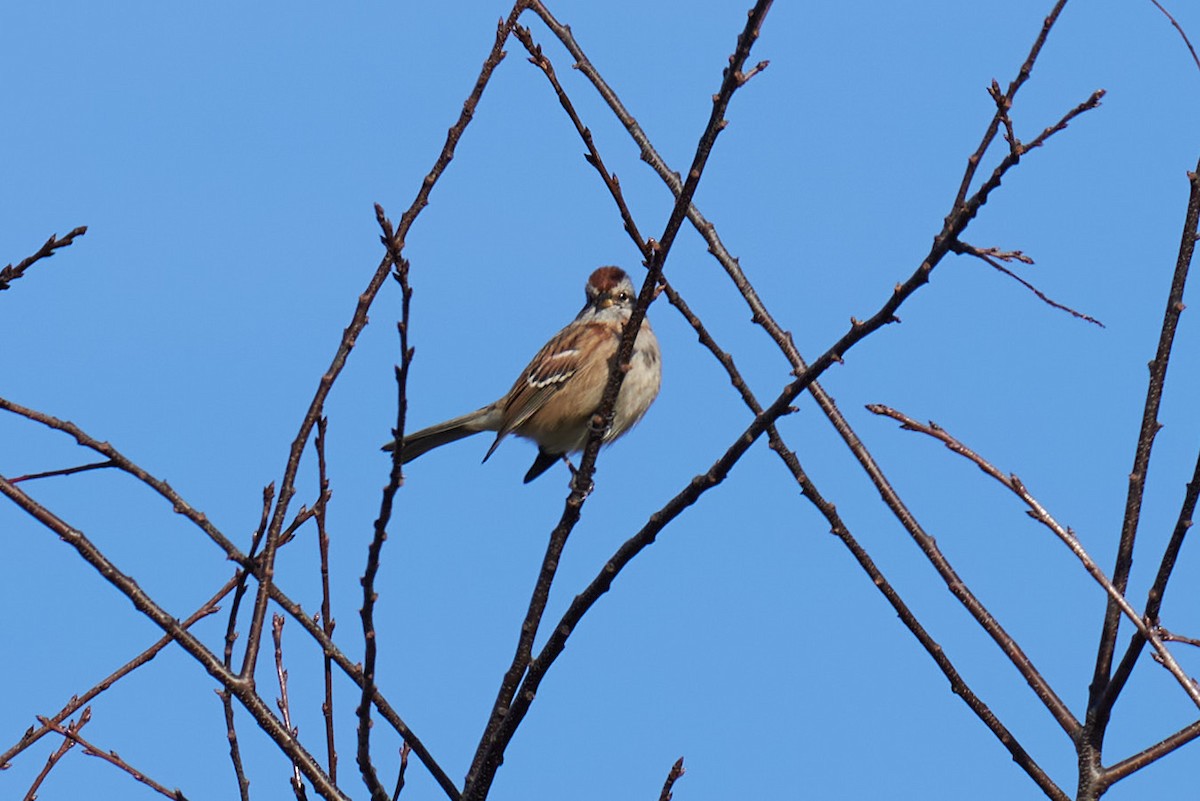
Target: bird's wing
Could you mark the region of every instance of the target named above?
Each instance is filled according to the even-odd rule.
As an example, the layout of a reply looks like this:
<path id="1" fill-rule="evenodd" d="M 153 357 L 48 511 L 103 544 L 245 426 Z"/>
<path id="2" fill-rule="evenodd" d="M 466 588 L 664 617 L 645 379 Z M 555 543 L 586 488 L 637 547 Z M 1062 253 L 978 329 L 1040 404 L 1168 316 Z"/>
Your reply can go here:
<path id="1" fill-rule="evenodd" d="M 519 427 L 541 408 L 576 375 L 580 368 L 586 337 L 597 335 L 590 325 L 572 325 L 560 330 L 533 358 L 501 402 L 503 421 L 496 440 L 489 451 L 489 456 L 507 434 Z"/>
<path id="2" fill-rule="evenodd" d="M 583 337 L 589 334 L 588 326 L 576 326 L 563 329 L 545 345 L 522 372 L 521 377 L 515 382 L 504 402 L 504 429 L 509 432 L 520 426 L 534 414 L 578 372 L 583 352 L 581 347 Z"/>
<path id="3" fill-rule="evenodd" d="M 506 396 L 497 402 L 501 408 L 502 422 L 496 438 L 485 457 L 485 462 L 506 436 L 521 426 L 543 407 L 581 371 L 588 351 L 597 345 L 589 339 L 598 337 L 607 339 L 610 334 L 606 326 L 593 323 L 571 325 L 563 329 L 544 346 L 525 368 Z"/>

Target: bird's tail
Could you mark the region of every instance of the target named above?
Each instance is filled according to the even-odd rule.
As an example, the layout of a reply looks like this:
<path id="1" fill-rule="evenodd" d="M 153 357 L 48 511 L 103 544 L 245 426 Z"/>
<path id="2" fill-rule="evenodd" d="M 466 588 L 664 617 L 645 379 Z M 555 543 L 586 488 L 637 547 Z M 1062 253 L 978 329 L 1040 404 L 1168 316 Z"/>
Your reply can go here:
<path id="1" fill-rule="evenodd" d="M 480 432 L 497 430 L 499 424 L 497 411 L 489 406 L 418 431 L 405 437 L 402 458 L 403 463 L 408 463 L 430 450 Z M 392 451 L 396 445 L 394 441 L 383 446 L 383 450 Z"/>

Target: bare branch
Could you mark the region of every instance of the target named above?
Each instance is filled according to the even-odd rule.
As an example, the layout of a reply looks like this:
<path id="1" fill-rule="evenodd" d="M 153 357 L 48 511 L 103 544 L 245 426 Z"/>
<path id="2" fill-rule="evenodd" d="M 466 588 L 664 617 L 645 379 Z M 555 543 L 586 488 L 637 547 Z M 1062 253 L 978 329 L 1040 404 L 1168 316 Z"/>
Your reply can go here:
<path id="1" fill-rule="evenodd" d="M 288 673 L 283 664 L 282 641 L 282 636 L 285 618 L 277 613 L 272 616 L 272 629 L 276 675 L 281 696 L 277 699 L 277 706 L 280 712 L 283 723 L 294 738 L 298 735 L 298 731 L 292 724 L 291 720 L 290 703 L 288 695 Z M 307 801 L 306 791 L 298 764 L 293 759 L 293 772 L 291 783 L 297 801 Z"/>
<path id="2" fill-rule="evenodd" d="M 113 459 L 118 468 L 134 476 L 172 504 L 173 508 L 206 533 L 221 549 L 229 560 L 239 565 L 251 575 L 257 575 L 259 568 L 256 559 L 243 553 L 201 513 L 188 503 L 165 482 L 148 473 L 123 455 L 108 443 L 99 441 L 73 424 L 0 398 L 0 410 L 5 410 L 71 435 L 78 443 Z M 271 599 L 287 612 L 358 687 L 363 685 L 362 668 L 348 658 L 304 609 L 272 582 L 270 592 Z M 382 716 L 407 743 L 449 798 L 455 801 L 459 796 L 457 788 L 421 740 L 401 718 L 383 695 L 377 689 L 371 699 Z"/>
<path id="3" fill-rule="evenodd" d="M 561 104 L 587 148 L 586 160 L 597 170 L 617 205 L 626 231 L 633 240 L 647 262 L 651 257 L 652 251 L 638 229 L 622 193 L 617 177 L 607 169 L 589 128 L 585 126 L 576 111 L 573 104 L 559 82 L 551 62 L 544 54 L 540 45 L 535 44 L 528 29 L 518 25 L 514 27 L 514 34 L 522 43 L 530 53 L 529 61 L 540 68 L 547 77 Z"/>
<path id="4" fill-rule="evenodd" d="M 1104 324 L 1095 318 L 1064 305 L 1051 299 L 1033 285 L 999 262 L 1015 260 L 1028 264 L 1033 264 L 1032 260 L 1020 251 L 997 251 L 993 248 L 981 249 L 963 242 L 957 242 L 951 247 L 956 253 L 972 255 L 980 259 L 1002 273 L 1011 277 L 1033 293 L 1046 304 L 1103 328 Z"/>
<path id="5" fill-rule="evenodd" d="M 683 757 L 680 757 L 673 765 L 668 774 L 661 791 L 659 801 L 672 801 L 673 797 L 673 787 L 677 780 L 686 772 L 683 763 Z"/>
<path id="6" fill-rule="evenodd" d="M 1172 535 L 1164 551 L 1155 580 L 1149 591 L 1143 617 L 1152 625 L 1157 624 L 1166 588 L 1187 534 L 1191 527 L 1197 503 L 1200 498 L 1200 454 L 1198 454 L 1192 477 L 1186 488 L 1185 495 Z M 1100 702 L 1100 707 L 1111 707 L 1127 681 L 1146 642 L 1139 632 L 1135 630 L 1124 655 L 1114 671 L 1105 693 Z"/>
<path id="7" fill-rule="evenodd" d="M 1112 583 L 1119 594 L 1123 594 L 1127 586 L 1140 517 L 1146 478 L 1154 439 L 1161 427 L 1157 417 L 1178 322 L 1184 308 L 1183 297 L 1200 224 L 1200 161 L 1195 172 L 1188 173 L 1190 192 L 1176 265 L 1168 296 L 1155 357 L 1150 363 L 1150 376 L 1133 465 L 1129 475 L 1127 496 Z M 1124 677 L 1109 691 L 1111 672 L 1121 609 L 1111 596 L 1106 608 L 1089 695 L 1089 706 L 1094 720 L 1089 735 L 1097 751 Z"/>
<path id="8" fill-rule="evenodd" d="M 204 667 L 206 671 L 228 691 L 233 693 L 256 721 L 258 725 L 276 744 L 284 754 L 299 761 L 306 776 L 321 795 L 329 801 L 341 801 L 344 797 L 316 762 L 291 735 L 254 690 L 252 685 L 231 674 L 214 654 L 140 588 L 132 578 L 122 572 L 80 531 L 69 525 L 8 481 L 0 476 L 0 492 L 70 546 L 103 577 L 131 601 L 136 609 L 158 626 Z"/>
<path id="9" fill-rule="evenodd" d="M 326 397 L 343 369 L 360 333 L 368 322 L 368 311 L 393 266 L 393 248 L 389 248 L 371 278 L 366 288 L 359 296 L 355 310 L 328 368 L 319 381 L 317 390 L 292 444 L 279 491 L 279 497 L 269 529 L 253 616 L 241 676 L 245 679 L 252 677 L 273 577 L 275 549 L 288 506 L 294 493 L 294 485 L 302 453 L 317 420 L 321 416 Z M 395 234 L 394 251 L 402 251 L 407 234 L 420 212 L 427 206 L 430 193 L 453 158 L 455 150 L 494 71 L 505 56 L 503 46 L 521 9 L 519 3 L 498 26 L 493 46 L 484 62 L 472 91 L 463 105 L 460 115 L 448 132 L 446 140 L 431 170 L 424 178 L 413 202 L 400 218 Z M 443 784 L 443 790 L 455 797 L 457 789 Z"/>
<path id="10" fill-rule="evenodd" d="M 1161 4 L 1158 0 L 1150 0 L 1164 16 L 1165 15 L 1172 25 L 1177 30 L 1184 42 L 1199 70 L 1200 68 L 1200 57 L 1197 53 L 1185 31 L 1176 20 Z"/>
<path id="11" fill-rule="evenodd" d="M 329 573 L 329 538 L 326 526 L 327 505 L 331 496 L 325 454 L 325 437 L 328 419 L 322 417 L 318 420 L 315 447 L 317 454 L 320 498 L 314 507 L 317 528 L 322 595 L 320 616 L 324 634 L 331 640 L 336 622 L 332 619 Z M 335 745 L 333 715 L 332 656 L 327 651 L 323 655 L 324 696 L 322 714 L 324 719 L 327 754 L 327 769 L 332 781 L 337 782 L 337 754 Z"/>
<path id="12" fill-rule="evenodd" d="M 228 537 L 215 527 L 204 513 L 194 508 L 166 482 L 152 475 L 128 458 L 109 443 L 96 439 L 71 422 L 21 405 L 0 397 L 0 409 L 20 416 L 71 436 L 79 444 L 105 457 L 118 469 L 132 476 L 149 487 L 171 504 L 173 511 L 182 515 L 207 535 L 233 561 L 252 574 L 255 568 L 252 558 L 242 554 Z"/>
<path id="13" fill-rule="evenodd" d="M 64 755 L 77 743 L 68 735 L 60 745 L 48 758 L 46 763 L 34 780 L 25 795 L 23 801 L 36 801 L 38 789 Z M 67 729 L 69 733 L 77 735 L 82 728 L 90 719 L 91 713 L 89 707 L 84 709 L 79 719 L 68 724 Z M 47 731 L 51 730 L 49 725 L 57 725 L 57 720 L 52 724 L 48 724 L 44 727 Z"/>
<path id="14" fill-rule="evenodd" d="M 400 759 L 397 779 L 391 801 L 397 801 L 401 792 L 405 785 L 405 779 L 409 756 L 411 749 L 407 743 L 403 743 L 400 750 Z"/>
<path id="15" fill-rule="evenodd" d="M 1189 637 L 1171 632 L 1160 626 L 1156 629 L 1163 641 L 1172 641 L 1182 643 L 1196 647 L 1200 647 L 1200 639 Z"/>
<path id="16" fill-rule="evenodd" d="M 250 801 L 249 790 L 249 781 L 245 774 L 241 754 L 231 693 L 226 688 L 220 688 L 216 692 L 222 703 L 229 753 L 241 801 Z M 242 602 L 247 591 L 248 572 L 240 569 L 235 577 L 237 583 L 226 624 L 222 664 L 226 670 L 232 673 L 233 650 L 237 636 L 236 627 Z M 258 526 L 251 539 L 249 561 L 253 561 L 265 534 L 275 493 L 273 482 L 262 489 L 262 509 Z"/>
<path id="17" fill-rule="evenodd" d="M 941 441 L 949 449 L 975 463 L 979 468 L 1013 492 L 1029 507 L 1028 514 L 1051 530 L 1073 553 L 1092 577 L 1107 593 L 1111 603 L 1116 605 L 1155 649 L 1158 656 L 1196 705 L 1200 708 L 1200 688 L 1186 674 L 1174 659 L 1158 634 L 1150 628 L 1093 560 L 1070 529 L 1059 524 L 1040 503 L 1033 497 L 1015 474 L 1006 475 L 985 459 L 967 447 L 935 423 L 924 425 L 893 409 L 879 404 L 871 404 L 866 408 L 876 414 L 889 417 L 901 423 L 903 429 L 925 434 Z"/>
<path id="18" fill-rule="evenodd" d="M 58 249 L 70 246 L 76 238 L 85 235 L 87 231 L 87 226 L 79 226 L 72 230 L 62 238 L 58 240 L 57 235 L 52 235 L 35 253 L 19 262 L 15 266 L 10 263 L 0 270 L 0 292 L 9 289 L 12 282 L 22 277 L 27 269 L 42 259 L 47 259 L 53 256 Z"/>
<path id="19" fill-rule="evenodd" d="M 65 468 L 14 477 L 9 479 L 10 482 L 15 484 L 27 481 L 74 474 L 94 470 L 114 467 L 115 463 L 110 460 L 106 461 L 80 465 L 69 468 Z"/>
<path id="20" fill-rule="evenodd" d="M 81 746 L 85 754 L 96 757 L 127 773 L 136 780 L 155 790 L 162 795 L 174 801 L 187 801 L 187 797 L 178 789 L 170 790 L 134 767 L 124 760 L 114 751 L 105 752 L 82 737 L 78 731 L 82 724 L 74 728 L 62 728 L 59 724 L 53 723 L 48 719 L 39 718 L 40 722 L 47 726 L 57 733 Z M 91 708 L 85 711 L 86 716 Z"/>
<path id="21" fill-rule="evenodd" d="M 901 621 L 906 625 L 949 680 L 952 691 L 961 698 L 1009 751 L 1014 761 L 1055 801 L 1067 801 L 1067 795 L 1056 785 L 982 700 L 978 698 L 958 672 L 940 644 L 931 637 L 874 562 L 853 536 L 833 505 L 823 497 L 801 466 L 794 452 L 787 448 L 773 424 L 768 430 L 770 446 L 780 457 L 801 488 L 802 494 L 813 503 L 830 524 L 832 533 L 841 540 L 888 602 L 892 605 Z M 719 349 L 701 322 L 691 311 L 683 300 L 676 295 L 671 301 L 691 323 L 702 341 L 727 369 L 735 386 L 756 415 L 761 413 L 761 408 L 736 369 L 731 356 Z M 539 657 L 538 664 L 548 663 L 554 657 L 544 651 Z"/>
<path id="22" fill-rule="evenodd" d="M 148 663 L 171 642 L 172 638 L 168 635 L 161 638 L 154 644 L 109 675 L 82 695 L 75 696 L 56 714 L 47 719 L 54 724 L 59 724 L 130 673 Z M 235 575 L 199 609 L 180 624 L 186 630 L 200 620 L 219 611 L 218 603 L 233 589 L 238 579 Z M 11 759 L 28 748 L 52 730 L 48 725 L 26 731 L 18 742 L 0 755 L 0 770 L 8 769 Z"/>
<path id="23" fill-rule="evenodd" d="M 1197 721 L 1137 754 L 1115 764 L 1100 774 L 1099 781 L 1102 787 L 1107 787 L 1149 765 L 1200 736 L 1200 721 Z"/>
<path id="24" fill-rule="evenodd" d="M 1085 100 L 1069 111 L 1057 122 L 1047 127 L 1033 140 L 1021 148 L 1022 154 L 1037 147 L 1041 147 L 1050 136 L 1066 128 L 1071 120 L 1083 113 L 1099 106 L 1101 100 L 1106 94 L 1105 90 L 1101 89 L 1095 91 Z"/>
<path id="25" fill-rule="evenodd" d="M 403 481 L 402 461 L 404 448 L 404 433 L 407 409 L 407 378 L 413 354 L 408 338 L 410 308 L 412 293 L 408 280 L 409 263 L 401 254 L 391 223 L 380 205 L 375 204 L 376 216 L 383 233 L 382 239 L 394 268 L 393 277 L 400 287 L 402 296 L 401 318 L 397 325 L 401 352 L 400 364 L 395 370 L 397 389 L 397 419 L 393 434 L 396 444 L 393 450 L 388 482 L 383 491 L 362 581 L 363 603 L 360 612 L 364 641 L 363 680 L 360 703 L 356 711 L 358 719 L 357 764 L 373 801 L 387 801 L 388 797 L 370 757 L 371 699 L 375 689 L 375 670 L 377 655 L 377 633 L 374 621 L 374 608 L 377 597 L 375 582 L 396 495 Z"/>
<path id="26" fill-rule="evenodd" d="M 1066 4 L 1066 0 L 1058 0 L 1045 19 L 1041 30 L 1028 55 L 1008 89 L 997 103 L 997 110 L 976 151 L 970 156 L 954 204 L 955 209 L 965 205 L 969 190 L 983 156 L 990 147 L 1017 93 L 1029 77 L 1050 32 Z M 1017 159 L 1020 155 L 1010 150 L 1010 158 Z"/>

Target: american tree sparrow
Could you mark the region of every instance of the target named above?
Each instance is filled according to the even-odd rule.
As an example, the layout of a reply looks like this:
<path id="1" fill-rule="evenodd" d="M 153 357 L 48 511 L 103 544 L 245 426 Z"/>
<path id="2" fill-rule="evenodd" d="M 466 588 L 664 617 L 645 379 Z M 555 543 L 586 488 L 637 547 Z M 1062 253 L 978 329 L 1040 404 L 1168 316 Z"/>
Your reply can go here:
<path id="1" fill-rule="evenodd" d="M 586 284 L 586 304 L 573 321 L 559 332 L 537 353 L 505 396 L 482 408 L 405 436 L 402 459 L 406 463 L 439 446 L 487 430 L 497 434 L 483 461 L 487 460 L 509 433 L 535 441 L 540 451 L 523 480 L 528 484 L 566 454 L 583 450 L 589 436 L 592 417 L 598 407 L 609 376 L 609 362 L 618 347 L 624 325 L 629 319 L 637 296 L 631 280 L 622 269 L 608 265 L 594 271 Z M 661 382 L 661 360 L 658 342 L 647 320 L 643 322 L 636 338 L 630 364 L 616 402 L 612 426 L 602 437 L 607 444 L 622 436 L 641 419 L 658 394 Z M 394 449 L 394 442 L 384 446 L 384 450 Z"/>

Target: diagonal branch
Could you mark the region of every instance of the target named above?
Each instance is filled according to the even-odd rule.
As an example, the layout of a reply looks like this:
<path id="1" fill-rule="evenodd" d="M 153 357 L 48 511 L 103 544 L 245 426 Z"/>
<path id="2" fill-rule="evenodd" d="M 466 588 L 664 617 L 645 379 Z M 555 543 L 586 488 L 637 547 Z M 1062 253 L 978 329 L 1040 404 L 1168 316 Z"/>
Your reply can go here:
<path id="1" fill-rule="evenodd" d="M 74 466 L 69 468 L 63 468 L 18 476 L 9 479 L 13 484 L 34 480 L 71 475 L 94 470 L 115 467 L 114 463 L 110 460 Z"/>
<path id="2" fill-rule="evenodd" d="M 77 733 L 90 721 L 91 713 L 90 707 L 84 709 L 78 720 L 69 723 L 66 730 L 69 734 L 63 737 L 62 743 L 47 759 L 46 763 L 35 778 L 30 787 L 24 796 L 23 801 L 36 801 L 38 789 L 58 763 L 77 742 L 68 735 Z M 50 731 L 52 726 L 60 726 L 61 720 L 47 721 L 43 727 L 46 731 Z"/>
<path id="3" fill-rule="evenodd" d="M 1154 582 L 1149 591 L 1143 617 L 1153 625 L 1157 625 L 1165 592 L 1186 536 L 1192 525 L 1197 502 L 1200 498 L 1200 454 L 1198 454 L 1192 477 L 1186 488 L 1184 500 L 1171 537 L 1165 550 Z M 1117 667 L 1101 701 L 1101 706 L 1112 706 L 1125 685 L 1142 651 L 1145 641 L 1140 632 L 1134 631 L 1124 656 Z"/>
<path id="4" fill-rule="evenodd" d="M 1065 800 L 1065 796 L 988 708 L 968 687 L 941 648 L 927 633 L 840 520 L 833 505 L 825 501 L 808 479 L 792 451 L 786 447 L 774 424 L 766 428 L 770 445 L 780 456 L 800 485 L 803 493 L 814 502 L 878 588 L 897 610 L 898 614 L 948 677 L 954 690 L 1008 748 L 1014 759 L 1051 797 Z M 626 229 L 646 258 L 650 257 L 649 245 L 641 239 L 615 175 L 609 173 L 587 127 L 583 124 L 554 73 L 553 67 L 526 30 L 519 26 L 513 31 L 531 53 L 530 61 L 543 70 L 588 150 L 587 161 L 597 170 L 617 205 Z M 724 367 L 733 385 L 754 415 L 762 413 L 762 407 L 742 377 L 731 356 L 720 348 L 702 323 L 668 281 L 662 279 L 662 285 L 670 301 L 693 327 L 702 343 Z M 761 308 L 761 317 L 756 317 L 768 330 L 782 333 L 761 303 L 734 260 L 730 259 L 735 284 L 743 284 L 749 289 L 743 295 L 751 305 Z M 850 431 L 835 403 L 815 382 L 811 389 L 822 408 L 840 430 Z M 719 260 L 728 255 L 716 235 L 715 226 L 706 222 L 700 229 L 710 242 L 710 250 Z M 804 367 L 790 337 L 772 336 L 797 367 Z M 544 672 L 555 657 L 543 651 L 535 668 Z M 699 217 L 699 211 L 691 206 L 689 213 Z M 1078 723 L 1068 714 L 1071 725 L 1077 729 Z M 1019 666 L 1028 662 L 1018 660 Z"/>
<path id="5" fill-rule="evenodd" d="M 1080 725 L 1009 636 L 964 587 L 930 538 L 919 527 L 830 398 L 815 383 L 811 389 L 821 407 L 863 465 L 887 502 L 945 578 L 949 586 L 1007 653 L 1066 731 L 1075 732 Z M 662 161 L 636 122 L 589 62 L 565 25 L 560 24 L 538 1 L 530 4 L 577 60 L 576 67 L 585 73 L 642 149 L 642 156 L 678 195 L 680 179 Z M 738 265 L 721 243 L 713 226 L 690 204 L 688 214 L 753 310 L 754 320 L 765 328 L 795 367 L 798 377 L 810 371 L 796 350 L 790 334 L 782 330 L 767 311 Z M 961 232 L 1006 171 L 1018 161 L 1021 152 L 1014 152 L 994 170 L 992 175 L 970 199 L 958 199 L 942 234 Z M 1061 2 L 1044 27 L 1018 78 L 1010 89 L 1011 95 L 1026 80 L 1051 24 L 1061 8 Z M 1095 105 L 1099 95 L 1094 96 L 1069 112 L 1056 124 L 1049 127 L 1040 139 L 1039 144 L 1065 126 L 1065 122 Z M 906 285 L 896 291 L 910 293 L 919 285 L 922 269 L 927 273 L 945 252 L 937 252 L 938 243 L 935 239 L 935 249 Z M 589 161 L 599 169 L 616 198 L 614 183 L 596 161 L 590 138 L 585 138 L 590 154 Z M 881 313 L 867 322 L 876 328 L 892 319 Z M 862 323 L 854 322 L 850 336 L 864 335 Z M 996 130 L 992 126 L 984 136 L 985 144 L 994 136 Z M 974 175 L 976 160 L 967 164 L 968 175 Z M 584 130 L 576 119 L 576 128 Z"/>
<path id="6" fill-rule="evenodd" d="M 195 509 L 167 483 L 150 474 L 127 458 L 109 443 L 99 441 L 74 424 L 0 398 L 0 408 L 70 435 L 80 444 L 110 458 L 118 468 L 136 478 L 172 504 L 173 509 L 206 533 L 230 560 L 252 575 L 257 576 L 259 568 L 257 560 L 243 553 L 201 512 Z M 270 586 L 270 598 L 289 614 L 356 685 L 361 687 L 363 683 L 362 668 L 349 659 L 315 620 L 273 582 Z M 457 788 L 424 744 L 400 717 L 384 696 L 376 689 L 372 700 L 383 717 L 407 743 L 449 798 L 455 801 L 460 797 Z"/>
<path id="7" fill-rule="evenodd" d="M 1021 277 L 1012 270 L 1000 263 L 1006 256 L 1032 264 L 1032 260 L 1017 251 L 1010 253 L 1000 253 L 991 248 L 984 249 L 962 242 L 957 242 L 954 249 L 956 253 L 972 255 L 1021 284 L 1049 306 L 1066 312 L 1075 317 L 1103 328 L 1104 324 L 1095 318 L 1051 299 L 1030 282 Z"/>
<path id="8" fill-rule="evenodd" d="M 964 204 L 970 187 L 983 156 L 993 143 L 1000 126 L 1007 118 L 1007 114 L 1017 93 L 1028 79 L 1050 32 L 1066 4 L 1066 0 L 1057 0 L 1053 8 L 1044 20 L 1042 28 L 1017 75 L 1009 85 L 1008 89 L 997 101 L 997 109 L 977 149 L 968 159 L 968 165 L 961 182 L 954 204 L 956 208 Z"/>
<path id="9" fill-rule="evenodd" d="M 1051 530 L 1069 548 L 1092 578 L 1104 589 L 1112 603 L 1132 622 L 1137 630 L 1154 648 L 1163 664 L 1173 675 L 1196 705 L 1200 708 L 1200 689 L 1180 667 L 1157 633 L 1153 631 L 1089 555 L 1071 529 L 1063 526 L 1033 497 L 1015 474 L 1006 475 L 977 453 L 966 446 L 935 423 L 924 425 L 893 409 L 879 404 L 871 404 L 866 407 L 873 413 L 891 418 L 901 423 L 902 429 L 925 434 L 941 441 L 947 448 L 972 462 L 1019 497 L 1029 508 L 1028 514 Z"/>
<path id="10" fill-rule="evenodd" d="M 47 719 L 50 723 L 59 724 L 128 674 L 149 662 L 173 640 L 168 634 L 161 638 L 147 649 L 122 666 L 82 695 L 75 696 L 57 713 Z M 0 755 L 0 770 L 8 769 L 11 759 L 31 746 L 51 731 L 50 725 L 43 725 L 38 728 L 29 728 L 17 743 Z M 236 575 L 220 589 L 201 607 L 181 623 L 183 628 L 189 628 L 201 619 L 215 613 L 220 609 L 215 605 L 233 589 L 237 581 Z"/>
<path id="11" fill-rule="evenodd" d="M 678 779 L 683 776 L 686 771 L 683 764 L 683 757 L 680 757 L 673 765 L 666 778 L 662 789 L 660 793 L 659 801 L 672 801 L 673 797 L 673 788 Z"/>
<path id="12" fill-rule="evenodd" d="M 299 463 L 308 439 L 322 412 L 326 398 L 345 365 L 359 335 L 368 322 L 368 311 L 393 266 L 390 249 L 376 269 L 358 301 L 329 367 L 318 382 L 318 387 L 291 446 L 265 548 L 259 586 L 241 676 L 247 679 L 252 678 L 261 640 L 269 589 L 273 579 L 275 551 L 289 504 L 294 494 Z M 400 218 L 395 235 L 396 251 L 402 251 L 408 233 L 420 212 L 427 206 L 430 193 L 454 156 L 456 148 L 494 71 L 504 57 L 503 45 L 519 13 L 519 7 L 515 7 L 507 19 L 498 25 L 494 43 L 484 62 L 479 75 L 433 166 L 422 182 L 413 202 Z"/>
<path id="13" fill-rule="evenodd" d="M 329 367 L 319 382 L 317 390 L 291 447 L 273 516 L 267 532 L 266 547 L 258 566 L 243 558 L 242 566 L 260 580 L 240 680 L 251 682 L 261 642 L 268 598 L 276 598 L 273 580 L 275 550 L 279 544 L 288 506 L 295 491 L 295 481 L 303 449 L 323 408 L 325 399 L 344 366 L 359 334 L 367 322 L 367 312 L 393 265 L 390 251 L 377 268 L 366 289 L 359 297 L 355 311 Z M 491 75 L 504 57 L 503 44 L 522 7 L 518 2 L 507 21 L 500 22 L 493 46 L 455 124 L 449 130 L 446 141 L 430 172 L 423 181 L 415 199 L 402 216 L 395 235 L 395 252 L 401 251 L 409 229 L 427 203 L 430 192 L 453 158 L 457 144 L 470 121 Z M 128 460 L 116 465 L 150 485 L 203 530 L 229 555 L 240 554 L 230 541 L 163 482 L 157 480 Z M 449 797 L 456 800 L 458 791 L 404 724 L 392 711 L 390 720 L 433 774 Z M 30 410 L 16 408 L 0 399 L 0 406 L 70 433 L 79 431 L 73 425 Z M 94 440 L 89 445 L 107 455 L 108 445 Z M 308 633 L 318 639 L 316 625 L 304 619 Z M 340 666 L 354 677 L 355 667 L 346 659 Z M 371 699 L 378 704 L 383 699 L 375 690 Z M 362 674 L 358 670 L 358 683 L 362 686 Z"/>
<path id="14" fill-rule="evenodd" d="M 171 790 L 135 768 L 113 751 L 105 752 L 85 739 L 79 734 L 79 730 L 90 715 L 90 707 L 85 710 L 78 725 L 65 728 L 46 719 L 40 719 L 42 723 L 69 741 L 80 745 L 86 755 L 96 757 L 127 773 L 133 778 L 173 801 L 187 801 L 187 797 L 179 789 Z"/>
<path id="15" fill-rule="evenodd" d="M 35 253 L 19 262 L 15 266 L 10 263 L 0 270 L 0 292 L 9 289 L 12 282 L 22 277 L 27 269 L 39 261 L 53 256 L 58 249 L 70 246 L 76 238 L 85 235 L 87 231 L 87 226 L 80 226 L 73 229 L 60 239 L 56 235 L 52 235 Z"/>
<path id="16" fill-rule="evenodd" d="M 105 579 L 130 600 L 136 609 L 157 625 L 204 667 L 207 672 L 226 690 L 232 693 L 254 718 L 259 726 L 276 744 L 284 754 L 294 759 L 317 791 L 329 801 L 341 801 L 345 798 L 312 757 L 284 726 L 249 683 L 227 670 L 219 658 L 177 620 L 163 609 L 129 576 L 120 571 L 82 532 L 74 528 L 5 479 L 0 476 L 0 493 L 6 496 L 70 546 Z"/>
<path id="17" fill-rule="evenodd" d="M 1200 58 L 1183 28 L 1158 0 L 1151 0 L 1158 10 L 1168 19 L 1171 24 L 1178 32 L 1190 53 L 1199 70 L 1200 68 Z"/>
<path id="18" fill-rule="evenodd" d="M 1168 297 L 1156 353 L 1150 364 L 1150 376 L 1132 469 L 1129 474 L 1127 497 L 1116 561 L 1112 576 L 1113 585 L 1121 595 L 1125 592 L 1131 567 L 1151 451 L 1156 434 L 1162 427 L 1157 418 L 1177 326 L 1184 307 L 1183 297 L 1200 224 L 1200 162 L 1196 171 L 1188 174 L 1190 193 L 1177 261 Z M 1089 718 L 1090 738 L 1095 748 L 1099 749 L 1116 694 L 1107 692 L 1110 677 L 1121 609 L 1111 597 L 1106 608 L 1089 695 Z"/>
<path id="19" fill-rule="evenodd" d="M 1157 743 L 1101 772 L 1099 782 L 1103 787 L 1107 787 L 1129 776 L 1186 744 L 1200 737 L 1200 721 L 1196 721 Z"/>

